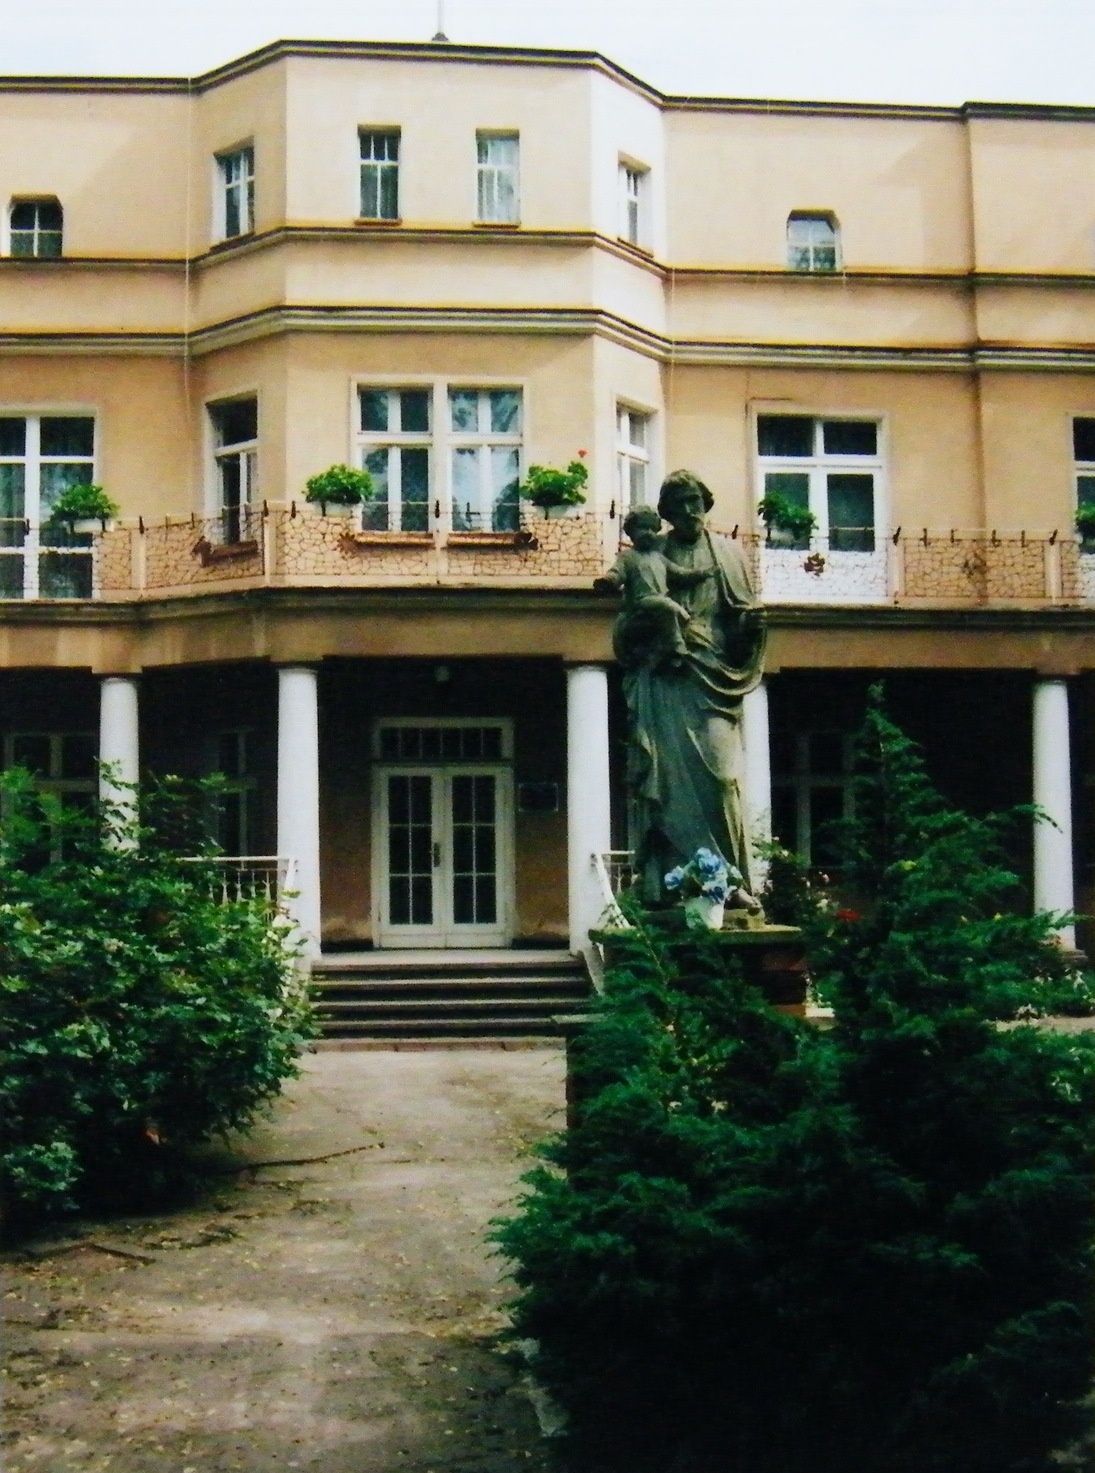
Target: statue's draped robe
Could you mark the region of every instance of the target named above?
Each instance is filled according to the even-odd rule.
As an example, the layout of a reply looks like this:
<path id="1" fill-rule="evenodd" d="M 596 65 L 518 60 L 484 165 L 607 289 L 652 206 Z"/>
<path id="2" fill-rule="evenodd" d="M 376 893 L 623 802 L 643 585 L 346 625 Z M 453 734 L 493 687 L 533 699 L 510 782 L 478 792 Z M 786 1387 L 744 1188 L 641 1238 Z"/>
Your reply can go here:
<path id="1" fill-rule="evenodd" d="M 714 850 L 739 868 L 749 888 L 750 849 L 744 812 L 742 697 L 759 684 L 763 672 L 764 632 L 756 616 L 742 625 L 742 611 L 758 607 L 745 560 L 737 543 L 705 531 L 692 544 L 669 533 L 662 545 L 667 559 L 681 567 L 710 569 L 713 575 L 677 597 L 693 617 L 685 635 L 689 650 L 682 668 L 672 668 L 662 659 L 650 658 L 629 635 L 626 608 L 619 621 L 617 647 L 625 665 L 624 685 L 630 716 L 629 775 L 632 835 L 647 898 L 661 897 L 664 872 L 689 858 L 701 846 Z"/>

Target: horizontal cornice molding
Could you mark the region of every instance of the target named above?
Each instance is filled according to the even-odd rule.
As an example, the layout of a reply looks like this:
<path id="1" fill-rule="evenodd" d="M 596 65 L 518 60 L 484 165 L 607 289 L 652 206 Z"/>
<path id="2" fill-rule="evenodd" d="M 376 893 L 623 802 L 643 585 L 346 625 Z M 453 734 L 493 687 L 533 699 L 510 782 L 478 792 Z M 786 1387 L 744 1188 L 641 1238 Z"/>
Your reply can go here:
<path id="1" fill-rule="evenodd" d="M 756 342 L 721 339 L 675 339 L 606 311 L 590 308 L 498 308 L 296 304 L 269 307 L 203 327 L 190 333 L 0 331 L 0 353 L 132 356 L 200 356 L 244 343 L 289 333 L 478 334 L 599 337 L 666 363 L 764 368 L 818 368 L 968 372 L 996 370 L 1087 372 L 1095 371 L 1095 344 L 1078 346 L 983 343 L 972 345 L 884 345 Z"/>
<path id="2" fill-rule="evenodd" d="M 598 52 L 562 49 L 474 45 L 448 42 L 342 41 L 287 39 L 274 42 L 195 77 L 14 75 L 0 76 L 0 92 L 49 92 L 198 95 L 261 69 L 292 58 L 343 58 L 351 60 L 415 60 L 435 63 L 577 69 L 598 72 L 667 111 L 730 112 L 771 115 L 801 115 L 962 123 L 974 120 L 1021 119 L 1034 121 L 1095 122 L 1095 107 L 1081 105 L 969 101 L 959 106 L 774 98 L 747 98 L 666 94 Z"/>

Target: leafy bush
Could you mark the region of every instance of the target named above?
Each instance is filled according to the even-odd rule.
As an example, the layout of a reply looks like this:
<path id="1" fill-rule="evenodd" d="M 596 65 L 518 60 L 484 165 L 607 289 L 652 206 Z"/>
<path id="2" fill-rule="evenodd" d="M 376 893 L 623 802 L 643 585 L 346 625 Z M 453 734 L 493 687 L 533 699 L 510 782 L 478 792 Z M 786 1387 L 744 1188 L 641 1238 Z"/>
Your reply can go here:
<path id="1" fill-rule="evenodd" d="M 573 461 L 563 470 L 531 464 L 519 489 L 520 496 L 543 508 L 584 504 L 587 498 L 584 489 L 588 481 L 588 469 L 581 458 Z"/>
<path id="2" fill-rule="evenodd" d="M 753 1473 L 1050 1473 L 1058 1450 L 1081 1433 L 1091 1372 L 1092 1107 L 1095 1102 L 1095 1040 L 1043 1030 L 1020 1019 L 1067 979 L 1069 961 L 1049 942 L 1050 918 L 1007 915 L 1003 905 L 1015 881 L 1000 862 L 994 827 L 948 809 L 930 787 L 915 750 L 875 706 L 860 742 L 856 814 L 844 833 L 848 871 L 865 897 L 862 914 L 817 905 L 808 926 L 811 967 L 835 1009 L 831 1032 L 779 1016 L 733 970 L 717 937 L 666 934 L 644 917 L 618 941 L 598 1019 L 574 1046 L 575 1126 L 548 1145 L 516 1215 L 496 1226 L 496 1240 L 515 1266 L 515 1333 L 538 1342 L 537 1372 L 570 1414 L 572 1451 L 582 1467 Z"/>
<path id="3" fill-rule="evenodd" d="M 373 495 L 373 483 L 371 475 L 366 471 L 343 464 L 330 466 L 327 470 L 311 477 L 305 484 L 305 498 L 309 503 L 355 505 L 367 500 Z"/>
<path id="4" fill-rule="evenodd" d="M 769 492 L 758 502 L 758 511 L 770 536 L 774 531 L 798 539 L 809 538 L 817 529 L 817 518 L 809 509 L 798 504 L 780 492 Z"/>
<path id="5" fill-rule="evenodd" d="M 63 521 L 71 521 L 87 519 L 110 520 L 118 515 L 119 507 L 107 494 L 101 485 L 78 483 L 67 488 L 52 507 L 51 518 Z"/>
<path id="6" fill-rule="evenodd" d="M 99 816 L 64 812 L 55 801 L 36 797 L 26 773 L 0 778 L 4 817 L 0 847 L 0 1097 L 6 1123 L 0 1167 L 9 1205 L 15 1212 L 46 1212 L 162 1187 L 183 1165 L 188 1149 L 224 1131 L 244 1126 L 297 1070 L 296 1057 L 310 1029 L 309 1012 L 284 931 L 257 902 L 219 903 L 214 866 L 181 858 L 171 840 L 194 838 L 176 800 L 152 804 L 167 822 L 138 829 L 124 807 L 106 805 Z"/>
<path id="7" fill-rule="evenodd" d="M 1075 527 L 1085 542 L 1095 539 L 1095 502 L 1083 502 L 1078 505 L 1075 517 Z"/>

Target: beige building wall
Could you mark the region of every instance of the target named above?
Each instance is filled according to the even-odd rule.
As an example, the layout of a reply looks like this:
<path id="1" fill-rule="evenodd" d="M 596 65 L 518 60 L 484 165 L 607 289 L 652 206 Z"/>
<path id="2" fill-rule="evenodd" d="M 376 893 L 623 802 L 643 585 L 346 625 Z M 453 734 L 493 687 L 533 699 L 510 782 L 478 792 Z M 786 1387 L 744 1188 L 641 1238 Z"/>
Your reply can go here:
<path id="1" fill-rule="evenodd" d="M 1025 117 L 973 117 L 968 125 L 976 230 L 976 268 L 981 271 L 1091 273 L 1095 268 L 1095 130 L 1090 123 Z"/>

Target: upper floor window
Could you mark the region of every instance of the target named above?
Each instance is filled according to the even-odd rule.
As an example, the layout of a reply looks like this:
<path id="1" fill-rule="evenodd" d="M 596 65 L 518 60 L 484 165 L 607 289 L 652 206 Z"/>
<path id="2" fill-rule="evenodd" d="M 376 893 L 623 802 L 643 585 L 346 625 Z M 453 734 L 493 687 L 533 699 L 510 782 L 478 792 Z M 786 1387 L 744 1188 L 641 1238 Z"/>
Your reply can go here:
<path id="1" fill-rule="evenodd" d="M 54 198 L 32 200 L 13 200 L 10 206 L 9 220 L 10 254 L 14 257 L 56 258 L 62 256 L 63 234 L 63 213 L 61 204 Z"/>
<path id="2" fill-rule="evenodd" d="M 647 243 L 646 200 L 649 172 L 637 164 L 621 161 L 619 171 L 620 193 L 620 237 L 634 245 L 643 246 Z"/>
<path id="3" fill-rule="evenodd" d="M 398 130 L 362 130 L 360 134 L 361 180 L 361 200 L 360 215 L 361 219 L 394 220 L 399 219 L 399 169 L 400 135 Z"/>
<path id="4" fill-rule="evenodd" d="M 519 487 L 522 434 L 522 395 L 519 389 L 451 388 L 449 392 L 452 516 L 454 529 L 518 530 L 519 522 Z"/>
<path id="5" fill-rule="evenodd" d="M 825 213 L 792 213 L 787 222 L 787 262 L 789 270 L 814 272 L 830 272 L 839 269 L 839 233 L 835 218 Z"/>
<path id="6" fill-rule="evenodd" d="M 257 498 L 257 454 L 258 448 L 257 399 L 252 397 L 211 404 L 208 409 L 212 429 L 218 511 L 220 518 L 220 536 L 224 543 L 236 543 L 253 538 L 252 508 Z"/>
<path id="7" fill-rule="evenodd" d="M 91 536 L 73 533 L 68 523 L 52 520 L 52 509 L 68 486 L 95 481 L 95 422 L 92 417 L 63 415 L 0 416 L 0 598 L 89 598 L 92 593 L 92 565 Z"/>
<path id="8" fill-rule="evenodd" d="M 761 414 L 757 421 L 758 451 L 762 496 L 778 495 L 796 507 L 810 510 L 816 519 L 816 534 L 832 551 L 873 552 L 875 547 L 878 489 L 882 471 L 878 423 L 872 420 L 815 418 L 806 416 Z M 809 539 L 777 532 L 772 537 L 773 545 L 794 548 L 808 548 Z"/>
<path id="9" fill-rule="evenodd" d="M 229 239 L 254 231 L 254 148 L 249 145 L 217 156 L 219 180 L 220 238 Z"/>
<path id="10" fill-rule="evenodd" d="M 634 507 L 647 504 L 649 497 L 651 417 L 622 405 L 617 407 L 617 446 L 618 496 L 621 507 Z"/>
<path id="11" fill-rule="evenodd" d="M 429 388 L 372 388 L 359 391 L 362 463 L 373 479 L 374 493 L 364 512 L 364 526 L 374 530 L 428 532 L 431 494 L 431 450 L 432 394 Z"/>
<path id="12" fill-rule="evenodd" d="M 1095 418 L 1073 418 L 1074 478 L 1077 505 L 1090 504 L 1095 505 Z"/>
<path id="13" fill-rule="evenodd" d="M 477 196 L 478 220 L 483 223 L 517 223 L 519 219 L 519 136 L 515 133 L 504 134 L 479 132 L 477 136 Z"/>

